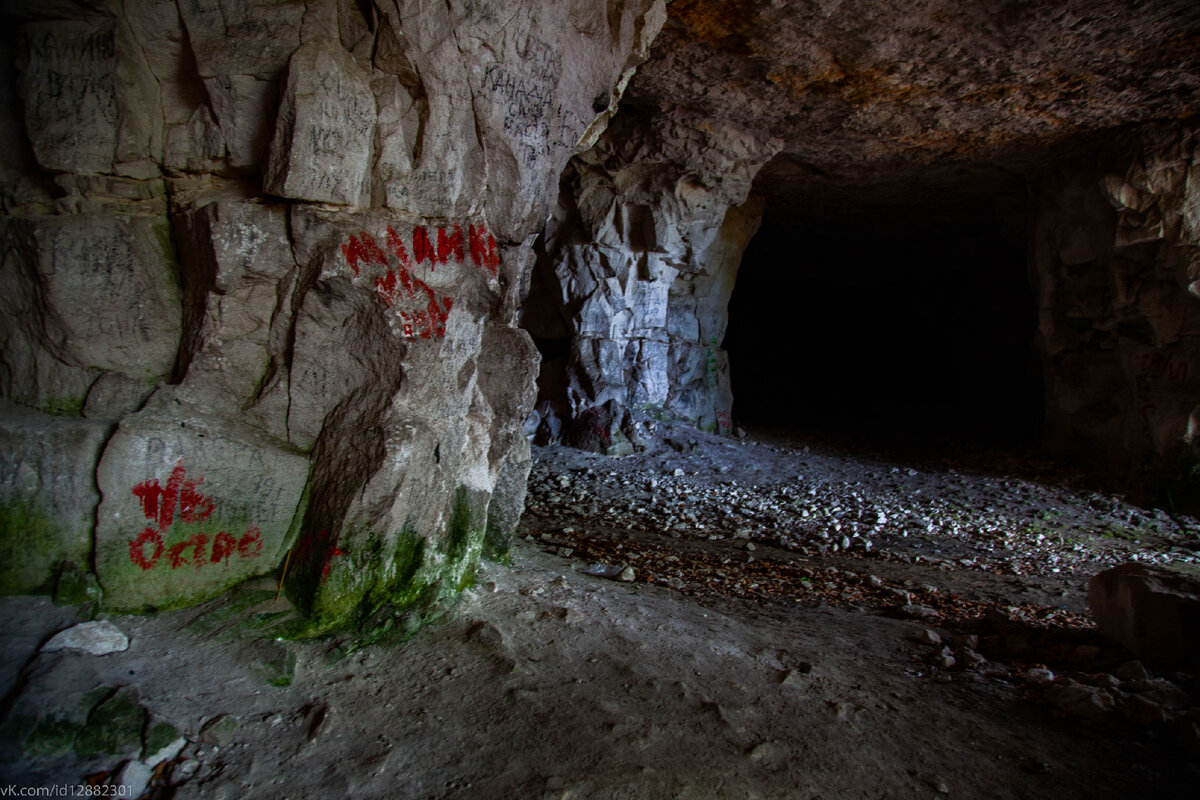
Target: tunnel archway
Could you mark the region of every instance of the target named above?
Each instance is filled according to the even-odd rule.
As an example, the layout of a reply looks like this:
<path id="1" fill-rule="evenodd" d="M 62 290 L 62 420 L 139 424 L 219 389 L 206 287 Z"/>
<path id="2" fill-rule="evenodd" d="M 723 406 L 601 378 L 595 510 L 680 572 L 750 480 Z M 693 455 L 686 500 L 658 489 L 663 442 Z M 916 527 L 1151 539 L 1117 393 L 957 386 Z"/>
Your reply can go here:
<path id="1" fill-rule="evenodd" d="M 1000 216 L 990 202 L 952 215 L 914 212 L 842 222 L 767 213 L 763 225 L 746 250 L 731 300 L 725 346 L 730 354 L 735 418 L 747 424 L 862 440 L 889 446 L 924 449 L 955 444 L 1030 445 L 1039 440 L 1044 390 L 1033 344 L 1037 320 L 1023 226 Z"/>

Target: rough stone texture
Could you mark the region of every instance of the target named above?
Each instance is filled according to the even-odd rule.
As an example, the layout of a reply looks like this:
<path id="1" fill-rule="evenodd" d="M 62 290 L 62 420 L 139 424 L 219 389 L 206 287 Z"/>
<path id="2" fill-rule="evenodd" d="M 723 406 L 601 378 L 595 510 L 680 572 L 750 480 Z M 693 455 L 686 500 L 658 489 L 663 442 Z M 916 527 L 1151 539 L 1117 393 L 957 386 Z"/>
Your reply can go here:
<path id="1" fill-rule="evenodd" d="M 1200 666 L 1200 580 L 1176 571 L 1135 563 L 1131 563 L 1105 570 L 1089 580 L 1088 600 L 1098 627 L 1105 635 L 1127 647 L 1141 659 L 1172 668 L 1194 669 Z"/>
<path id="2" fill-rule="evenodd" d="M 634 429 L 629 411 L 615 400 L 611 399 L 599 405 L 587 408 L 573 420 L 564 437 L 564 442 L 572 447 L 611 456 L 623 456 L 633 454 L 635 447 Z"/>
<path id="3" fill-rule="evenodd" d="M 79 469 L 79 464 L 95 464 L 107 438 L 109 425 L 91 420 L 59 418 L 0 402 L 0 591 L 6 594 L 55 589 L 55 579 L 65 570 L 90 568 L 92 545 L 92 527 L 99 498 L 93 473 Z"/>
<path id="4" fill-rule="evenodd" d="M 247 426 L 186 405 L 169 390 L 161 390 L 141 412 L 126 417 L 105 448 L 96 473 L 102 499 L 97 515 L 95 561 L 107 608 L 134 612 L 183 605 L 203 600 L 248 577 L 273 570 L 288 544 L 295 540 L 304 505 L 309 463 L 303 456 L 287 450 Z"/>
<path id="5" fill-rule="evenodd" d="M 114 173 L 140 179 L 153 177 L 158 171 L 153 159 L 161 150 L 162 131 L 158 87 L 125 19 L 97 17 L 84 19 L 33 22 L 20 26 L 16 36 L 16 62 L 19 72 L 18 91 L 25 107 L 25 126 L 39 164 L 47 169 L 75 173 Z"/>
<path id="6" fill-rule="evenodd" d="M 286 361 L 293 331 L 292 318 L 299 276 L 289 240 L 287 206 L 220 199 L 203 206 L 182 208 L 176 217 L 179 246 L 190 255 L 183 263 L 184 304 L 186 328 L 180 354 L 181 398 L 212 411 L 249 420 L 267 434 L 286 439 L 288 416 L 287 393 L 272 391 L 288 377 Z"/>
<path id="7" fill-rule="evenodd" d="M 61 650 L 67 650 L 98 656 L 126 650 L 129 644 L 128 637 L 118 628 L 110 622 L 103 620 L 82 623 L 73 626 L 54 635 L 42 648 L 42 652 L 53 652 Z"/>
<path id="8" fill-rule="evenodd" d="M 0 307 L 4 312 L 0 327 L 0 393 L 7 399 L 54 413 L 79 413 L 92 384 L 102 372 L 120 372 L 148 385 L 170 374 L 176 358 L 181 327 L 178 276 L 165 218 L 138 215 L 71 215 L 2 221 L 0 232 L 3 262 L 0 266 Z"/>
<path id="9" fill-rule="evenodd" d="M 1193 130 L 1149 126 L 1121 142 L 1124 152 L 1047 178 L 1040 190 L 1040 205 L 1032 237 L 1040 309 L 1039 338 L 1047 385 L 1046 435 L 1051 448 L 1087 462 L 1111 479 L 1153 495 L 1164 489 L 1163 476 L 1176 476 L 1167 486 L 1179 502 L 1196 502 L 1200 485 L 1195 466 L 1200 458 L 1200 374 L 1195 367 L 1200 357 L 1200 156 Z"/>
<path id="10" fill-rule="evenodd" d="M 0 398 L 24 407 L 121 425 L 110 447 L 50 482 L 100 474 L 105 496 L 99 512 L 101 578 L 123 608 L 171 604 L 205 596 L 236 577 L 193 568 L 177 593 L 128 571 L 132 481 L 168 481 L 178 466 L 202 465 L 241 510 L 259 511 L 243 466 L 285 464 L 286 508 L 304 510 L 292 543 L 289 513 L 274 514 L 259 571 L 289 554 L 288 591 L 324 625 L 368 619 L 388 599 L 419 606 L 467 583 L 485 542 L 503 544 L 520 507 L 535 355 L 516 318 L 540 261 L 525 319 L 547 360 L 546 431 L 555 414 L 580 416 L 607 403 L 677 415 L 718 431 L 729 427 L 728 364 L 720 346 L 738 259 L 766 204 L 814 218 L 901 202 L 951 205 L 1024 182 L 1031 170 L 1109 128 L 1200 113 L 1196 4 L 1090 0 L 1067 6 L 947 8 L 917 0 L 897 4 L 676 0 L 648 67 L 630 82 L 669 15 L 664 0 L 615 3 L 452 0 L 445 2 L 83 0 L 7 6 L 0 38 L 0 139 L 12 156 L 1 165 Z M 1036 242 L 1049 387 L 1062 393 L 1049 417 L 1055 443 L 1092 447 L 1120 433 L 1116 471 L 1169 470 L 1194 458 L 1193 309 L 1196 222 L 1192 139 L 1173 122 L 1131 159 L 1042 184 L 1043 233 L 1083 213 L 1082 233 Z M 1067 378 L 1076 373 L 1108 407 L 1082 400 Z M 150 453 L 151 435 L 170 445 Z"/>
<path id="11" fill-rule="evenodd" d="M 1111 714 L 1115 706 L 1112 695 L 1094 686 L 1083 685 L 1068 678 L 1057 681 L 1046 688 L 1043 694 L 1047 701 L 1065 713 L 1097 723 L 1104 722 Z"/>
<path id="12" fill-rule="evenodd" d="M 178 106 L 195 108 L 180 124 L 175 145 L 182 150 L 185 145 L 199 146 L 196 151 L 176 153 L 190 165 L 210 155 L 224 156 L 229 169 L 251 169 L 260 168 L 270 136 L 279 87 L 278 82 L 290 56 L 300 45 L 301 23 L 308 12 L 305 3 L 278 3 L 267 0 L 202 0 L 178 4 L 188 47 L 182 58 L 194 60 L 194 72 L 181 74 L 163 94 L 176 94 Z M 205 107 L 195 100 L 208 96 Z M 146 2 L 149 10 L 162 3 Z"/>
<path id="13" fill-rule="evenodd" d="M 338 42 L 324 42 L 318 45 L 306 45 L 297 50 L 289 62 L 288 79 L 266 168 L 265 190 L 276 195 L 303 200 L 360 206 L 369 204 L 372 141 L 376 120 L 375 102 L 370 85 L 370 76 Z"/>
<path id="14" fill-rule="evenodd" d="M 670 5 L 670 20 L 629 90 L 630 100 L 651 105 L 680 105 L 707 119 L 748 124 L 784 144 L 755 182 L 770 207 L 795 215 L 829 217 L 856 214 L 868 217 L 919 204 L 927 215 L 964 199 L 992 197 L 1031 167 L 1055 156 L 1048 147 L 1070 144 L 1086 133 L 1166 117 L 1177 119 L 1200 112 L 1200 8 L 1188 0 L 1136 4 L 1120 0 L 1020 4 L 947 4 L 908 0 L 884 4 L 863 0 L 832 3 L 821 0 L 678 0 Z"/>
<path id="15" fill-rule="evenodd" d="M 573 160 L 564 175 L 558 208 L 546 232 L 546 246 L 525 311 L 524 324 L 541 342 L 569 342 L 570 356 L 566 364 L 548 365 L 542 375 L 543 397 L 572 419 L 579 419 L 590 409 L 614 401 L 626 408 L 662 411 L 713 430 L 731 429 L 728 359 L 722 348 L 729 300 L 744 247 L 756 230 L 762 204 L 747 197 L 755 170 L 775 152 L 779 142 L 760 139 L 736 124 L 708 125 L 680 108 L 649 119 L 626 109 L 593 149 Z M 555 383 L 565 388 L 565 396 L 553 396 Z M 555 367 L 566 372 L 565 382 L 555 375 Z"/>
<path id="16" fill-rule="evenodd" d="M 1189 374 L 1196 316 L 1186 290 L 1196 279 L 1192 128 L 1178 122 L 1200 112 L 1200 7 L 1182 0 L 1136 6 L 1117 0 L 1026 6 L 946 6 L 913 0 L 887 5 L 864 2 L 678 0 L 605 138 L 569 166 L 524 319 L 544 353 L 540 422 L 575 416 L 610 399 L 635 407 L 649 404 L 720 429 L 729 405 L 725 358 L 717 346 L 742 238 L 752 236 L 759 209 L 742 207 L 741 183 L 750 181 L 771 220 L 796 227 L 909 231 L 913 219 L 929 231 L 1004 197 L 1002 217 L 1023 228 L 1018 206 L 1030 196 L 1040 218 L 1031 234 L 1041 302 L 1049 443 L 1125 484 L 1157 493 L 1163 475 L 1177 475 L 1195 463 L 1196 376 Z M 703 239 L 686 239 L 717 230 L 728 207 L 721 238 L 729 266 L 703 276 Z M 758 143 L 730 162 L 712 156 L 733 130 L 737 141 Z M 665 334 L 658 333 L 665 283 L 667 291 Z M 1113 145 L 1101 164 L 1094 162 L 1099 142 Z M 689 279 L 695 284 L 690 296 L 676 287 Z"/>
<path id="17" fill-rule="evenodd" d="M 94 559 L 108 607 L 131 610 L 196 602 L 246 577 L 278 568 L 288 552 L 288 594 L 313 616 L 309 631 L 365 620 L 385 601 L 424 608 L 468 584 L 483 550 L 502 558 L 521 508 L 530 459 L 521 427 L 533 405 L 536 350 L 515 322 L 533 265 L 532 247 L 567 159 L 596 140 L 666 17 L 664 0 L 609 4 L 463 1 L 375 4 L 336 0 L 279 3 L 274 0 L 90 0 L 7 7 L 0 50 L 0 107 L 19 113 L 0 124 L 0 142 L 14 145 L 0 170 L 1 236 L 0 396 L 11 403 L 74 417 L 58 427 L 116 430 L 85 454 L 59 447 L 41 486 L 71 486 L 98 478 L 102 502 L 62 492 L 63 502 L 80 500 L 71 542 L 95 541 Z M 6 428 L 31 441 L 51 423 L 18 410 L 4 416 Z M 24 531 L 6 525 L 0 541 L 21 547 Z M 27 441 L 12 467 L 34 461 Z"/>

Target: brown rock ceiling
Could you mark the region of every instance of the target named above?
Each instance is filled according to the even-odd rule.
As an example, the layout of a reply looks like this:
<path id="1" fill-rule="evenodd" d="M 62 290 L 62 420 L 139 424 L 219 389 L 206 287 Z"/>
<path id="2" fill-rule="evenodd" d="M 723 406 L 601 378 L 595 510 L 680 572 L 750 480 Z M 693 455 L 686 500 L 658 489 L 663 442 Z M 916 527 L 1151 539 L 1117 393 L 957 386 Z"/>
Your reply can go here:
<path id="1" fill-rule="evenodd" d="M 981 3 L 940 0 L 677 0 L 670 7 L 670 20 L 627 94 L 627 103 L 664 113 L 674 105 L 747 126 L 783 141 L 782 151 L 760 174 L 755 187 L 766 196 L 770 210 L 792 216 L 842 216 L 846 211 L 919 206 L 959 205 L 1017 187 L 1032 167 L 1114 137 L 1097 133 L 1147 121 L 1181 119 L 1200 112 L 1200 4 L 1192 0 L 1087 0 Z"/>

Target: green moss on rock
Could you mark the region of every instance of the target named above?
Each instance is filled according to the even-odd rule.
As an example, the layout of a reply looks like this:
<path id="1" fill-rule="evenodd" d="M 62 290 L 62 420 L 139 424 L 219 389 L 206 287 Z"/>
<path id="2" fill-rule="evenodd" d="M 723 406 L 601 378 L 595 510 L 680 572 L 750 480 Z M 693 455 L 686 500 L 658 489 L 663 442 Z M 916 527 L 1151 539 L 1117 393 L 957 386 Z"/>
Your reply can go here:
<path id="1" fill-rule="evenodd" d="M 252 663 L 252 669 L 259 679 L 268 685 L 278 687 L 285 687 L 290 685 L 294 679 L 297 660 L 296 653 L 283 643 L 273 641 L 260 645 L 261 649 L 254 657 Z"/>
<path id="2" fill-rule="evenodd" d="M 24 751 L 32 755 L 51 756 L 61 756 L 69 752 L 82 729 L 78 723 L 56 715 L 49 715 L 39 719 L 36 725 L 25 741 Z"/>
<path id="3" fill-rule="evenodd" d="M 435 537 L 423 536 L 410 525 L 389 536 L 371 530 L 351 530 L 335 539 L 319 533 L 301 541 L 293 553 L 295 574 L 290 569 L 287 584 L 289 596 L 306 616 L 306 621 L 292 625 L 287 634 L 296 637 L 320 635 L 339 628 L 354 630 L 360 640 L 377 640 L 398 629 L 409 635 L 416 624 L 412 620 L 427 620 L 441 611 L 463 589 L 471 585 L 484 548 L 487 493 L 460 488 L 454 493 L 445 530 Z M 342 552 L 342 542 L 356 542 L 354 551 Z"/>
<path id="4" fill-rule="evenodd" d="M 54 590 L 54 602 L 63 605 L 73 605 L 97 601 L 101 599 L 102 593 L 98 582 L 94 574 L 89 570 L 71 561 L 65 561 L 58 572 Z"/>
<path id="5" fill-rule="evenodd" d="M 86 539 L 81 542 L 77 532 L 71 531 L 47 512 L 21 498 L 11 498 L 0 503 L 0 594 L 54 593 L 57 576 L 66 560 L 85 562 L 87 558 Z"/>
<path id="6" fill-rule="evenodd" d="M 136 691 L 130 687 L 122 687 L 95 708 L 74 741 L 75 751 L 82 756 L 105 754 L 119 755 L 140 751 L 142 744 L 142 734 L 147 721 L 147 712 L 137 701 Z"/>
<path id="7" fill-rule="evenodd" d="M 456 492 L 453 500 L 451 518 L 447 529 L 448 555 L 452 560 L 461 559 L 472 545 L 473 540 L 483 527 L 479 524 L 480 516 L 479 510 L 471 504 L 466 487 L 460 487 Z"/>
<path id="8" fill-rule="evenodd" d="M 158 721 L 151 724 L 146 731 L 142 753 L 143 759 L 153 756 L 163 749 L 177 741 L 181 735 L 176 726 L 164 721 Z"/>
<path id="9" fill-rule="evenodd" d="M 54 416 L 81 416 L 83 407 L 86 399 L 83 395 L 62 397 L 48 398 L 42 401 L 38 409 L 44 413 Z"/>
<path id="10" fill-rule="evenodd" d="M 278 565 L 277 549 L 291 534 L 257 526 L 253 514 L 226 513 L 198 522 L 179 525 L 162 536 L 161 552 L 155 542 L 146 542 L 137 552 L 143 559 L 142 565 L 133 560 L 131 546 L 144 529 L 129 529 L 98 545 L 105 548 L 104 566 L 100 572 L 106 609 L 124 613 L 148 613 L 188 607 L 220 595 L 235 585 L 268 571 Z M 221 554 L 215 553 L 220 533 L 233 538 L 224 540 Z M 177 553 L 172 550 L 183 545 Z"/>
<path id="11" fill-rule="evenodd" d="M 483 547 L 483 556 L 489 560 L 507 565 L 509 561 L 509 553 L 512 541 L 512 532 L 508 527 L 502 524 L 496 516 L 489 514 L 486 519 Z"/>

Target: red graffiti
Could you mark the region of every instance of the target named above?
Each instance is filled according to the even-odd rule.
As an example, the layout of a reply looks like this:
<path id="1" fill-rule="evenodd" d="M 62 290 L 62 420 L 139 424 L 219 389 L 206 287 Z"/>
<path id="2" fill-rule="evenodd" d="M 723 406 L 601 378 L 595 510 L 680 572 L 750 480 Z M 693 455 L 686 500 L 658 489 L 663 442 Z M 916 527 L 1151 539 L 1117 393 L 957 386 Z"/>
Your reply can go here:
<path id="1" fill-rule="evenodd" d="M 216 508 L 213 499 L 199 493 L 197 487 L 204 479 L 187 480 L 186 470 L 180 461 L 173 469 L 164 487 L 156 478 L 135 485 L 130 491 L 138 500 L 145 518 L 155 525 L 144 528 L 138 536 L 128 542 L 130 561 L 145 571 L 153 569 L 164 556 L 171 569 L 177 569 L 188 564 L 198 568 L 206 564 L 228 563 L 230 557 L 235 551 L 242 558 L 256 558 L 262 548 L 262 534 L 259 528 L 251 526 L 240 540 L 225 531 L 218 532 L 212 541 L 211 557 L 206 558 L 209 536 L 204 532 L 195 532 L 168 548 L 165 537 L 178 525 L 193 525 L 208 519 Z"/>
<path id="2" fill-rule="evenodd" d="M 728 411 L 724 410 L 718 410 L 716 413 L 718 428 L 719 432 L 726 433 L 733 429 L 730 416 Z"/>
<path id="3" fill-rule="evenodd" d="M 436 251 L 429 240 L 425 227 L 416 227 L 413 232 L 412 238 L 413 250 L 413 258 L 418 265 L 428 260 L 431 264 L 436 262 Z"/>
<path id="4" fill-rule="evenodd" d="M 360 271 L 358 265 L 359 261 L 364 261 L 369 264 L 375 264 L 387 267 L 387 259 L 374 240 L 364 233 L 361 239 L 351 236 L 349 243 L 342 245 L 342 253 L 357 277 Z"/>
<path id="5" fill-rule="evenodd" d="M 186 471 L 180 462 L 172 471 L 164 489 L 157 480 L 144 481 L 133 487 L 132 492 L 139 500 L 147 520 L 157 521 L 160 533 L 172 526 L 177 509 L 183 522 L 194 523 L 205 519 L 213 512 L 213 503 L 211 499 L 200 494 L 196 488 L 204 479 L 186 480 Z"/>
<path id="6" fill-rule="evenodd" d="M 455 223 L 452 235 L 448 234 L 444 228 L 438 228 L 437 247 L 437 262 L 445 265 L 452 255 L 456 261 L 460 262 L 464 260 L 464 252 L 463 233 L 459 225 Z"/>
<path id="7" fill-rule="evenodd" d="M 205 548 L 208 542 L 208 536 L 203 533 L 195 533 L 185 541 L 172 545 L 167 551 L 167 556 L 171 569 L 176 569 L 190 562 L 184 556 L 184 552 L 190 548 L 192 552 L 191 563 L 198 568 L 203 564 L 205 557 Z"/>
<path id="8" fill-rule="evenodd" d="M 263 543 L 261 530 L 256 526 L 251 526 L 238 542 L 237 547 L 239 556 L 246 558 L 253 558 L 258 557 L 261 553 Z"/>
<path id="9" fill-rule="evenodd" d="M 139 536 L 129 542 L 130 560 L 144 570 L 148 570 L 154 567 L 163 554 L 164 546 L 161 534 L 150 528 L 145 528 Z M 151 554 L 148 558 L 145 553 L 146 544 L 153 544 L 153 549 Z"/>
<path id="10" fill-rule="evenodd" d="M 475 225 L 469 225 L 469 232 L 470 241 L 469 246 L 471 258 L 476 266 L 486 267 L 493 275 L 497 275 L 500 261 L 495 240 L 493 236 L 481 227 L 477 229 Z"/>
<path id="11" fill-rule="evenodd" d="M 399 317 L 402 335 L 408 338 L 419 337 L 427 339 L 440 338 L 446 336 L 446 322 L 454 302 L 452 298 L 439 292 L 418 277 L 417 270 L 427 263 L 430 273 L 439 265 L 465 262 L 468 250 L 474 264 L 497 275 L 500 259 L 495 238 L 481 226 L 470 225 L 466 237 L 460 225 L 455 224 L 450 228 L 438 227 L 435 234 L 427 227 L 414 227 L 411 237 L 411 251 L 393 227 L 387 227 L 384 249 L 365 231 L 353 236 L 340 248 L 355 278 L 370 279 L 377 298 Z M 372 274 L 364 276 L 364 268 L 373 266 Z"/>
<path id="12" fill-rule="evenodd" d="M 426 339 L 443 337 L 446 331 L 445 324 L 453 304 L 452 299 L 438 294 L 424 282 L 412 275 L 408 266 L 408 257 L 398 236 L 390 226 L 387 231 L 389 248 L 397 256 L 398 266 L 375 278 L 375 291 L 380 300 L 389 308 L 398 305 L 405 305 L 411 310 L 399 310 L 403 335 L 407 337 L 418 335 Z M 414 252 L 419 252 L 418 261 L 425 255 L 424 245 L 417 246 L 419 239 L 414 234 Z M 413 303 L 425 302 L 425 306 L 413 309 Z"/>
<path id="13" fill-rule="evenodd" d="M 333 558 L 348 554 L 338 546 L 337 538 L 332 536 L 327 529 L 321 529 L 318 533 L 305 536 L 297 548 L 296 556 L 303 561 L 307 561 L 315 556 L 321 567 L 321 584 L 324 585 L 331 571 Z"/>
<path id="14" fill-rule="evenodd" d="M 237 546 L 237 540 L 234 536 L 224 531 L 220 531 L 214 539 L 212 549 L 212 563 L 218 563 L 223 562 L 227 565 L 230 557 L 234 552 Z"/>

